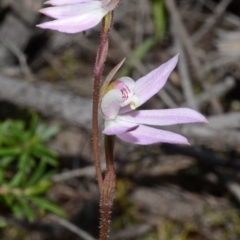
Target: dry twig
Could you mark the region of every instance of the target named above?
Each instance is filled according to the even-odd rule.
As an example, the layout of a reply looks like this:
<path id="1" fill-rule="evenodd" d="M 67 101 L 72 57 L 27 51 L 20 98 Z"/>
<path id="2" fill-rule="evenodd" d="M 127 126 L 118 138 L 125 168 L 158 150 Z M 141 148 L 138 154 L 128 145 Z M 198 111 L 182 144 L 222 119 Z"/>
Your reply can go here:
<path id="1" fill-rule="evenodd" d="M 232 1 L 233 0 L 222 0 L 217 6 L 214 10 L 214 14 L 211 14 L 211 15 L 201 27 L 201 28 L 197 30 L 195 34 L 192 36 L 192 40 L 194 43 L 195 44 L 199 42 L 211 29 L 216 23 L 219 19 L 220 17 L 224 12 L 227 7 Z"/>
<path id="2" fill-rule="evenodd" d="M 23 73 L 27 78 L 29 80 L 33 80 L 34 78 L 32 73 L 29 67 L 28 66 L 27 62 L 26 57 L 19 47 L 12 42 L 8 39 L 0 39 L 0 40 L 5 47 L 14 55 L 16 56 L 19 62 L 21 69 Z"/>
<path id="3" fill-rule="evenodd" d="M 195 100 L 195 99 L 193 91 L 192 83 L 188 69 L 189 69 L 188 63 L 187 62 L 187 58 L 185 53 L 185 49 L 183 47 L 181 42 L 178 37 L 177 30 L 176 32 L 175 26 L 172 26 L 172 32 L 175 39 L 175 43 L 177 52 L 180 54 L 179 65 L 178 63 L 180 77 L 181 79 L 184 95 L 188 105 L 192 108 L 198 110 L 198 106 Z"/>
<path id="4" fill-rule="evenodd" d="M 95 168 L 94 166 L 88 166 L 88 167 L 72 170 L 68 171 L 58 174 L 57 174 L 52 177 L 52 181 L 56 183 L 59 182 L 65 181 L 76 177 L 95 177 L 96 173 Z M 102 163 L 101 168 L 104 172 L 106 168 L 105 164 L 104 163 L 103 165 Z"/>
<path id="5" fill-rule="evenodd" d="M 174 1 L 175 0 L 165 0 L 165 3 L 172 17 L 173 23 L 178 31 L 180 38 L 188 53 L 193 65 L 199 82 L 205 90 L 209 91 L 209 87 L 208 83 L 203 80 L 204 76 L 202 71 L 202 67 L 199 60 L 196 56 L 196 51 L 194 47 L 190 37 L 182 21 L 180 14 Z M 222 112 L 222 108 L 220 103 L 219 102 L 216 98 L 211 98 L 211 103 L 215 112 L 217 113 L 221 113 Z"/>
<path id="6" fill-rule="evenodd" d="M 205 91 L 195 96 L 195 100 L 198 106 L 200 106 L 204 104 L 205 103 L 209 102 L 212 97 L 213 96 L 218 97 L 222 96 L 230 90 L 236 85 L 236 82 L 231 76 L 227 77 L 221 82 L 216 84 L 211 87 L 211 95 L 209 91 Z M 191 106 L 187 103 L 189 102 L 185 102 L 180 105 L 182 106 Z"/>
<path id="7" fill-rule="evenodd" d="M 62 226 L 74 233 L 80 237 L 85 240 L 97 240 L 94 238 L 86 232 L 81 229 L 75 225 L 70 222 L 55 215 L 51 215 L 50 218 Z"/>
<path id="8" fill-rule="evenodd" d="M 91 100 L 89 99 L 80 97 L 69 93 L 58 91 L 52 86 L 49 84 L 40 84 L 29 82 L 24 81 L 17 79 L 7 78 L 0 75 L 0 99 L 16 104 L 19 106 L 28 107 L 36 110 L 42 113 L 47 116 L 53 116 L 62 119 L 67 122 L 76 125 L 80 126 L 84 128 L 90 129 L 91 109 Z"/>

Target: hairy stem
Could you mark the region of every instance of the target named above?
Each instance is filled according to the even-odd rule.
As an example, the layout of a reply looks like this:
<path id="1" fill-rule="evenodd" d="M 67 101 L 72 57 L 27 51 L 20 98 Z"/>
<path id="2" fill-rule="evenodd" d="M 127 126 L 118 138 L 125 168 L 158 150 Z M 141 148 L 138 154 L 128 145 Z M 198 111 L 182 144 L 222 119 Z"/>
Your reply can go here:
<path id="1" fill-rule="evenodd" d="M 113 16 L 113 12 L 109 12 L 104 18 L 102 22 L 102 28 L 100 42 L 99 47 L 97 53 L 96 61 L 94 69 L 94 76 L 93 97 L 92 118 L 92 136 L 93 146 L 94 160 L 96 171 L 97 179 L 99 188 L 100 190 L 103 183 L 103 178 L 101 168 L 100 154 L 99 141 L 98 117 L 98 112 L 99 96 L 101 79 L 103 71 L 105 61 L 107 56 L 108 48 L 108 37 L 110 29 L 112 25 Z"/>
<path id="2" fill-rule="evenodd" d="M 101 200 L 100 205 L 101 211 L 100 236 L 100 240 L 107 240 L 109 232 L 110 226 L 111 215 L 111 211 L 113 203 L 114 194 L 116 186 L 116 177 L 114 165 L 114 159 L 113 155 L 115 136 L 109 136 L 105 135 L 104 137 L 105 149 L 106 157 L 107 171 L 102 185 L 101 192 Z"/>

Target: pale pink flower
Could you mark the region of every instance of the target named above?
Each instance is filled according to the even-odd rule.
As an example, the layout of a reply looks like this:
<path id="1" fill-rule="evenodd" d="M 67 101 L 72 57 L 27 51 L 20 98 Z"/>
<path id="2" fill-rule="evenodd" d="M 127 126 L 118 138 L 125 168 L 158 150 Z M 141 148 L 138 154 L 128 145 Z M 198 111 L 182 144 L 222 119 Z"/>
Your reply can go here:
<path id="1" fill-rule="evenodd" d="M 138 80 L 136 82 L 128 77 L 123 77 L 117 80 L 110 82 L 101 100 L 100 106 L 104 121 L 104 128 L 103 133 L 107 135 L 114 135 L 127 142 L 144 145 L 162 142 L 169 143 L 173 143 L 188 144 L 188 140 L 184 137 L 175 133 L 147 126 L 160 126 L 185 123 L 202 122 L 206 123 L 207 121 L 205 117 L 199 113 L 191 109 L 186 108 L 182 108 L 159 110 L 134 110 L 143 104 L 160 90 L 165 84 L 170 74 L 177 64 L 178 56 L 176 56 Z"/>
<path id="2" fill-rule="evenodd" d="M 112 0 L 108 3 L 110 1 L 102 0 L 104 1 L 96 0 L 50 0 L 45 3 L 53 5 L 53 7 L 44 8 L 40 10 L 40 12 L 57 20 L 47 22 L 37 25 L 38 27 L 46 29 L 59 30 L 57 31 L 68 33 L 75 33 L 84 31 L 93 27 L 97 25 L 107 13 L 115 8 L 119 1 L 120 0 Z"/>

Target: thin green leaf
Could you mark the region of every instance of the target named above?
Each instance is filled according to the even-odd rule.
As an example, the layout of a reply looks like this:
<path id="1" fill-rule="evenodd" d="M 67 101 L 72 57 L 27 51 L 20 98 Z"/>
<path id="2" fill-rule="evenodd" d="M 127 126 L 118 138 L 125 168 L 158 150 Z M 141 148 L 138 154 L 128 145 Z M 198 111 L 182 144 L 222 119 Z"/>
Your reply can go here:
<path id="1" fill-rule="evenodd" d="M 46 169 L 47 162 L 45 161 L 40 161 L 40 162 L 35 170 L 34 174 L 32 176 L 25 186 L 26 187 L 27 187 L 31 186 L 35 184 L 40 180 Z"/>
<path id="2" fill-rule="evenodd" d="M 31 137 L 35 135 L 35 133 L 38 123 L 38 118 L 37 114 L 33 114 L 30 122 L 29 131 Z"/>
<path id="3" fill-rule="evenodd" d="M 42 133 L 45 132 L 47 127 L 45 127 L 47 126 L 41 123 L 39 123 L 36 128 L 35 133 L 35 135 L 40 136 L 41 136 Z"/>
<path id="4" fill-rule="evenodd" d="M 34 214 L 29 204 L 26 199 L 22 197 L 18 197 L 17 199 L 25 214 L 29 222 L 33 222 L 34 218 Z"/>
<path id="5" fill-rule="evenodd" d="M 44 141 L 48 140 L 57 134 L 60 130 L 60 126 L 56 125 L 54 126 L 48 127 L 45 131 L 41 133 L 42 134 L 38 136 L 40 137 L 42 141 Z"/>
<path id="6" fill-rule="evenodd" d="M 53 157 L 54 159 L 57 155 L 57 154 L 49 149 L 43 145 L 42 144 L 38 144 L 34 146 L 32 150 L 32 154 L 33 154 L 38 157 L 41 158 L 44 156 Z"/>
<path id="7" fill-rule="evenodd" d="M 166 21 L 167 23 L 166 16 L 164 2 L 163 0 L 152 0 L 152 4 L 153 18 L 155 29 L 155 36 L 157 41 L 160 42 L 162 41 L 166 28 Z"/>
<path id="8" fill-rule="evenodd" d="M 21 153 L 22 149 L 19 147 L 14 147 L 12 148 L 0 148 L 0 157 L 3 156 L 10 156 L 8 155 L 12 156 L 15 156 Z"/>
<path id="9" fill-rule="evenodd" d="M 0 166 L 4 168 L 9 167 L 7 166 L 13 162 L 11 161 L 15 161 L 13 160 L 17 159 L 12 156 L 7 156 L 2 158 L 1 158 L 0 162 Z"/>
<path id="10" fill-rule="evenodd" d="M 17 187 L 19 187 L 24 179 L 25 177 L 25 173 L 22 171 L 18 171 L 17 173 L 13 178 L 7 185 L 7 186 L 12 188 Z"/>
<path id="11" fill-rule="evenodd" d="M 18 165 L 19 169 L 25 173 L 27 173 L 29 171 L 29 167 L 28 163 L 31 161 L 29 155 L 28 151 L 26 151 L 22 153 L 19 159 L 19 161 Z"/>
<path id="12" fill-rule="evenodd" d="M 30 198 L 29 198 L 33 203 L 41 209 L 54 213 L 62 217 L 65 217 L 66 215 L 64 211 L 59 207 L 55 204 L 51 202 L 48 200 L 42 198 L 36 197 L 32 197 Z"/>
<path id="13" fill-rule="evenodd" d="M 20 217 L 18 218 L 23 218 L 25 214 L 24 215 L 24 211 L 23 208 L 16 204 L 15 204 L 11 206 L 11 209 L 15 216 Z"/>
<path id="14" fill-rule="evenodd" d="M 4 182 L 5 175 L 5 171 L 1 168 L 0 169 L 0 184 L 1 186 Z"/>
<path id="15" fill-rule="evenodd" d="M 28 175 L 31 171 L 31 166 L 32 158 L 30 158 L 29 154 L 26 150 L 26 152 L 22 152 L 24 153 L 20 156 L 18 167 L 19 167 L 19 171 L 22 175 L 22 176 L 19 183 L 18 182 L 18 186 L 21 186 L 27 181 Z"/>
<path id="16" fill-rule="evenodd" d="M 41 181 L 37 184 L 31 187 L 25 189 L 24 191 L 24 195 L 31 196 L 43 194 L 47 192 L 50 188 L 52 186 L 52 182 L 49 180 L 43 180 L 45 181 Z"/>
<path id="17" fill-rule="evenodd" d="M 57 172 L 57 170 L 52 170 L 48 172 L 41 178 L 41 181 L 46 180 L 48 180 L 52 178 Z"/>
<path id="18" fill-rule="evenodd" d="M 11 207 L 14 203 L 15 196 L 11 195 L 2 195 L 2 197 L 8 206 Z"/>
<path id="19" fill-rule="evenodd" d="M 44 156 L 44 158 L 43 156 L 41 160 L 44 161 L 50 165 L 55 167 L 58 166 L 58 161 L 54 158 L 46 156 Z"/>

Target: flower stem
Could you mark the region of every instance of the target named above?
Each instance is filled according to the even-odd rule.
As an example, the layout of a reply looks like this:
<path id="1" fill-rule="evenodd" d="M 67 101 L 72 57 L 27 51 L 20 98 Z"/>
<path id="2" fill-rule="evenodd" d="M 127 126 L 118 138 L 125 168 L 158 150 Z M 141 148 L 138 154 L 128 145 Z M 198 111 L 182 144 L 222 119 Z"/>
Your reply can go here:
<path id="1" fill-rule="evenodd" d="M 111 211 L 113 203 L 113 199 L 116 186 L 116 177 L 114 165 L 114 159 L 113 155 L 115 136 L 112 136 L 104 135 L 104 141 L 106 157 L 107 171 L 104 179 L 103 182 L 100 194 L 101 194 L 101 198 L 100 205 L 101 210 L 100 235 L 100 240 L 107 240 L 110 227 Z"/>
<path id="2" fill-rule="evenodd" d="M 101 79 L 103 71 L 105 61 L 107 56 L 108 48 L 108 38 L 109 32 L 111 28 L 113 19 L 113 11 L 110 11 L 104 18 L 102 22 L 102 28 L 100 42 L 99 47 L 97 53 L 96 61 L 94 69 L 94 76 L 93 97 L 92 118 L 92 136 L 93 146 L 94 160 L 96 171 L 97 179 L 99 188 L 100 190 L 103 182 L 103 178 L 101 168 L 100 154 L 99 143 L 99 139 L 98 118 L 98 112 L 99 96 Z"/>
<path id="3" fill-rule="evenodd" d="M 99 141 L 98 116 L 99 99 L 100 91 L 100 87 L 102 74 L 108 51 L 108 38 L 109 32 L 112 26 L 113 20 L 113 11 L 110 11 L 104 18 L 102 22 L 102 28 L 100 42 L 99 47 L 97 53 L 96 61 L 94 69 L 94 75 L 93 98 L 92 121 L 92 130 L 93 144 L 94 160 L 96 171 L 97 179 L 101 197 L 100 204 L 101 219 L 100 226 L 100 240 L 108 240 L 109 224 L 109 220 L 110 218 L 114 192 L 115 191 L 116 179 L 114 167 L 113 162 L 113 151 L 114 139 L 111 137 L 105 137 L 105 147 L 106 157 L 107 171 L 105 176 L 103 180 L 101 168 Z"/>

